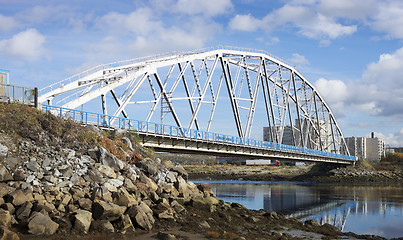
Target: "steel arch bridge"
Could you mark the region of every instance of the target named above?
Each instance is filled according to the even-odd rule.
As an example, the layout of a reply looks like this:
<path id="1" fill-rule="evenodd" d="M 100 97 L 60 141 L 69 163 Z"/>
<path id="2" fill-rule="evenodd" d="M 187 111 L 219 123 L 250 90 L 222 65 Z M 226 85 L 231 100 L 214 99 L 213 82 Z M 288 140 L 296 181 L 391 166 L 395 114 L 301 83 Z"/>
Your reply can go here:
<path id="1" fill-rule="evenodd" d="M 249 139 L 254 125 L 256 113 L 260 111 L 259 120 L 265 127 L 265 140 L 273 143 L 290 145 L 329 153 L 349 155 L 343 135 L 329 107 L 312 84 L 307 81 L 294 67 L 264 51 L 232 47 L 220 46 L 187 52 L 177 52 L 101 65 L 51 85 L 40 90 L 38 102 L 67 109 L 83 109 L 84 104 L 93 110 L 109 116 L 111 123 L 117 121 L 118 117 L 140 119 L 150 122 L 170 123 L 176 127 L 208 132 L 214 129 L 218 131 L 231 128 L 235 130 L 236 137 Z"/>

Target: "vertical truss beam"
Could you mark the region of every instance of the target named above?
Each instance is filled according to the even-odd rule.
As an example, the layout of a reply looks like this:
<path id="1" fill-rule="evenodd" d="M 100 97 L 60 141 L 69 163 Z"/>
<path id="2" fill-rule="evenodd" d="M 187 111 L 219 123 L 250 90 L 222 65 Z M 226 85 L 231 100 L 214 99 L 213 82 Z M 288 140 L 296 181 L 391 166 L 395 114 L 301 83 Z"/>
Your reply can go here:
<path id="1" fill-rule="evenodd" d="M 218 56 L 217 55 L 213 65 L 209 75 L 208 76 L 204 86 L 202 90 L 201 95 L 199 99 L 198 103 L 195 110 L 194 111 L 192 115 L 192 117 L 190 121 L 189 126 L 188 128 L 192 128 L 194 122 L 195 122 L 197 114 L 198 114 L 202 101 L 204 98 L 206 92 L 210 83 L 211 83 L 211 79 L 217 64 L 218 60 Z"/>
<path id="2" fill-rule="evenodd" d="M 193 104 L 192 99 L 188 86 L 187 82 L 184 75 L 185 74 L 181 74 L 181 78 L 185 89 L 186 95 L 188 99 L 189 106 L 191 110 L 192 115 L 194 115 L 194 111 L 195 112 Z M 197 119 L 195 119 L 195 125 L 197 130 L 200 130 L 199 125 Z M 182 69 L 181 63 L 178 63 L 179 70 L 181 73 L 183 72 Z"/>
<path id="3" fill-rule="evenodd" d="M 263 61 L 263 59 L 260 59 L 260 62 L 259 67 L 257 73 L 255 82 L 253 92 L 250 96 L 251 97 L 251 101 L 248 114 L 246 126 L 244 135 L 248 138 L 250 137 L 251 130 L 252 128 L 253 120 L 255 112 L 257 99 L 258 95 L 258 91 L 260 86 L 260 79 L 262 78 L 261 74 L 262 64 L 264 64 Z M 247 68 L 246 71 L 248 71 Z"/>
<path id="4" fill-rule="evenodd" d="M 295 74 L 293 70 L 291 73 L 291 76 L 293 84 L 294 92 L 295 96 L 294 96 L 296 104 L 297 118 L 299 123 L 299 127 L 301 140 L 301 146 L 303 147 L 305 146 L 304 142 L 303 133 L 303 128 L 300 113 L 300 108 L 298 98 L 298 92 L 296 87 L 295 78 Z"/>
<path id="5" fill-rule="evenodd" d="M 154 73 L 154 77 L 156 80 L 160 88 L 160 92 L 165 99 L 167 103 L 171 113 L 178 127 L 182 127 L 182 126 L 178 117 L 174 109 L 167 93 L 164 85 L 161 81 L 157 73 Z"/>
<path id="6" fill-rule="evenodd" d="M 269 82 L 269 77 L 267 74 L 266 64 L 265 63 L 263 64 L 264 70 L 264 77 L 267 88 L 267 93 L 263 93 L 266 95 L 267 94 L 269 102 L 271 117 L 273 124 L 274 125 L 270 126 L 270 115 L 268 112 L 268 118 L 270 130 L 271 136 L 272 134 L 271 139 L 273 141 L 278 142 L 277 128 L 275 120 L 274 109 L 273 104 L 270 87 Z M 267 101 L 265 97 L 266 103 L 266 111 L 267 109 Z M 275 85 L 274 87 L 276 87 Z M 274 135 L 273 133 L 274 131 Z"/>
<path id="7" fill-rule="evenodd" d="M 234 118 L 236 125 L 239 137 L 243 137 L 243 133 L 239 114 L 238 105 L 235 99 L 233 91 L 233 83 L 231 77 L 230 70 L 228 64 L 223 59 L 223 57 L 220 57 L 220 60 L 224 76 L 225 82 L 226 80 L 227 89 L 233 111 Z"/>

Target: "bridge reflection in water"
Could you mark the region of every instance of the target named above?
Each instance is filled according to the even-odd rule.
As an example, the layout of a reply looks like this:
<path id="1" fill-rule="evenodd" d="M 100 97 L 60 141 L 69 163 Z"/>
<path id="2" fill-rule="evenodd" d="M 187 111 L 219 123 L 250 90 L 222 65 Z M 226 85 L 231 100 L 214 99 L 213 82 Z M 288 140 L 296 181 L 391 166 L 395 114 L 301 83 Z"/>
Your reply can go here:
<path id="1" fill-rule="evenodd" d="M 403 237 L 403 230 L 400 225 L 403 218 L 403 187 L 367 186 L 362 187 L 354 186 L 316 185 L 293 183 L 255 182 L 241 181 L 216 181 L 211 183 L 213 190 L 218 198 L 230 202 L 237 202 L 242 204 L 251 209 L 263 209 L 277 212 L 288 216 L 297 218 L 303 221 L 310 219 L 314 219 L 321 224 L 327 223 L 335 226 L 342 231 L 351 231 L 360 234 L 371 234 L 380 235 L 388 238 L 397 237 Z"/>

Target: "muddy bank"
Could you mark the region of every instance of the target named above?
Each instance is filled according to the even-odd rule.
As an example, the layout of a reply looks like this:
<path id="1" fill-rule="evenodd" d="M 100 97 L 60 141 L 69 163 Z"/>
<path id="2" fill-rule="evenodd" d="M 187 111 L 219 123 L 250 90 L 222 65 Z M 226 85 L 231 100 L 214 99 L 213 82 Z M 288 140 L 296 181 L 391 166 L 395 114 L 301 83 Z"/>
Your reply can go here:
<path id="1" fill-rule="evenodd" d="M 273 166 L 246 166 L 224 165 L 184 165 L 183 167 L 188 171 L 190 179 L 198 179 L 221 180 L 240 180 L 263 181 L 289 181 L 299 176 L 306 174 L 312 167 L 307 165 L 301 166 L 283 166 L 279 167 Z"/>

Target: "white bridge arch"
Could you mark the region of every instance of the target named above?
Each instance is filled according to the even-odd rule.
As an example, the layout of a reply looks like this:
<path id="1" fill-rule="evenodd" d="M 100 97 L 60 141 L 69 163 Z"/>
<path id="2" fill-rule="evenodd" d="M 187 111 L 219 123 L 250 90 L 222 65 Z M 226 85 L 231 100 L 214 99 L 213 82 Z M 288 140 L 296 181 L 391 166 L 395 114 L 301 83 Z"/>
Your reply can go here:
<path id="1" fill-rule="evenodd" d="M 101 65 L 41 89 L 38 102 L 70 109 L 76 109 L 85 104 L 105 114 L 133 118 L 148 121 L 171 121 L 173 125 L 200 130 L 209 131 L 214 127 L 214 116 L 221 112 L 220 107 L 229 109 L 231 121 L 227 121 L 228 125 L 232 125 L 239 137 L 250 138 L 257 110 L 261 109 L 267 131 L 266 139 L 272 142 L 283 143 L 324 151 L 349 155 L 343 135 L 329 107 L 312 84 L 307 81 L 294 67 L 264 51 L 232 47 L 220 46 L 187 52 L 177 52 Z"/>

